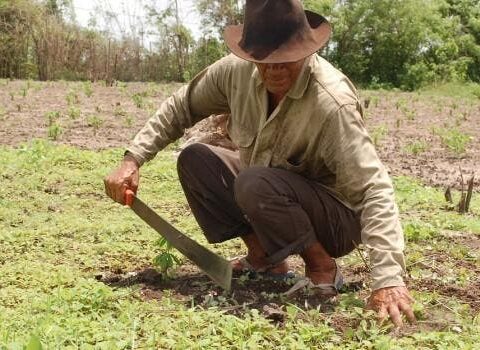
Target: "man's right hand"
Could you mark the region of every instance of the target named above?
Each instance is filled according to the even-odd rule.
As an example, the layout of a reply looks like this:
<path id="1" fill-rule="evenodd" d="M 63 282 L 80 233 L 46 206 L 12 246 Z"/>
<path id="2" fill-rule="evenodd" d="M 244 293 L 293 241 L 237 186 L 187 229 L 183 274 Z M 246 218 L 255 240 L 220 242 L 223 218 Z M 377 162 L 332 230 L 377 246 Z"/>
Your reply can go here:
<path id="1" fill-rule="evenodd" d="M 127 189 L 130 189 L 136 193 L 139 183 L 139 169 L 140 167 L 138 163 L 133 157 L 126 155 L 119 167 L 108 175 L 104 180 L 106 194 L 115 201 L 123 205 L 125 204 L 125 193 Z"/>

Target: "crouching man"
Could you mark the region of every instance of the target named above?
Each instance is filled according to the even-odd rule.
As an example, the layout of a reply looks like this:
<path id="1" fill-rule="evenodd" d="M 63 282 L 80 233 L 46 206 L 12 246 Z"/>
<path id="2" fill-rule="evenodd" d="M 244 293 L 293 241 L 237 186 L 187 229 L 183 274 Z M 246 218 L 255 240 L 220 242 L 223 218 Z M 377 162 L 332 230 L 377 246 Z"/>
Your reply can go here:
<path id="1" fill-rule="evenodd" d="M 120 166 L 105 179 L 106 192 L 114 200 L 123 204 L 125 189 L 130 188 L 136 191 L 139 181 L 139 168 L 170 143 L 181 137 L 186 129 L 212 114 L 231 113 L 227 128 L 232 140 L 240 149 L 236 152 L 204 144 L 192 144 L 182 151 L 178 160 L 179 178 L 192 212 L 210 243 L 217 243 L 240 237 L 248 248 L 248 256 L 231 262 L 235 270 L 247 269 L 281 275 L 289 271 L 285 258 L 298 253 L 305 261 L 305 278 L 291 288 L 290 293 L 306 287 L 324 296 L 335 295 L 342 284 L 341 273 L 334 260 L 351 252 L 357 244 L 363 243 L 369 252 L 373 283 L 369 306 L 378 312 L 381 319 L 389 316 L 396 325 L 402 325 L 401 313 L 413 322 L 412 299 L 403 282 L 404 269 L 403 238 L 391 181 L 376 152 L 362 120 L 362 112 L 355 87 L 342 73 L 315 53 L 327 44 L 332 28 L 324 17 L 304 10 L 299 0 L 247 0 L 243 25 L 227 27 L 223 36 L 232 54 L 220 60 L 205 70 L 166 101 L 138 134 L 129 148 Z"/>

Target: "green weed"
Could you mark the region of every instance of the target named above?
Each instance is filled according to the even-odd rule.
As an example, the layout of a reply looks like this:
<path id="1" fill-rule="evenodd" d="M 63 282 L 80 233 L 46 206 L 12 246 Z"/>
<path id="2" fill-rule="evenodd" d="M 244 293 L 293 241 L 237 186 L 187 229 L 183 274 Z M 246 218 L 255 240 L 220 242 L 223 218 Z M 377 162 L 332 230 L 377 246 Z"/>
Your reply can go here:
<path id="1" fill-rule="evenodd" d="M 406 145 L 404 149 L 405 152 L 415 155 L 418 155 L 425 152 L 429 149 L 429 146 L 427 142 L 423 140 L 417 140 Z"/>
<path id="2" fill-rule="evenodd" d="M 434 133 L 440 136 L 442 144 L 457 155 L 464 154 L 468 145 L 471 141 L 472 137 L 462 132 L 456 128 L 435 128 Z"/>
<path id="3" fill-rule="evenodd" d="M 127 127 L 132 127 L 134 125 L 135 119 L 132 115 L 126 115 L 124 119 L 124 122 Z"/>
<path id="4" fill-rule="evenodd" d="M 28 89 L 27 87 L 23 87 L 20 92 L 20 95 L 24 98 L 26 97 L 28 93 Z"/>
<path id="5" fill-rule="evenodd" d="M 155 244 L 160 252 L 153 260 L 153 264 L 159 268 L 161 272 L 165 276 L 169 276 L 170 270 L 176 265 L 181 265 L 181 260 L 174 254 L 173 249 L 171 245 L 166 239 L 162 237 Z"/>
<path id="6" fill-rule="evenodd" d="M 47 126 L 50 126 L 54 124 L 59 118 L 60 120 L 61 115 L 59 111 L 50 111 L 45 114 L 45 117 L 47 121 Z"/>
<path id="7" fill-rule="evenodd" d="M 376 147 L 380 146 L 381 143 L 388 133 L 388 128 L 386 125 L 383 125 L 379 126 L 373 130 L 372 129 L 371 135 L 373 143 Z"/>
<path id="8" fill-rule="evenodd" d="M 88 126 L 93 128 L 94 132 L 94 134 L 95 136 L 102 125 L 103 125 L 104 121 L 100 116 L 96 115 L 92 115 L 87 118 L 87 124 Z"/>
<path id="9" fill-rule="evenodd" d="M 70 106 L 77 104 L 81 103 L 80 102 L 78 95 L 75 91 L 71 90 L 67 93 L 66 98 L 67 104 Z"/>
<path id="10" fill-rule="evenodd" d="M 83 86 L 83 91 L 86 97 L 90 98 L 93 94 L 94 91 L 93 90 L 92 83 L 89 81 L 87 81 L 82 84 Z"/>
<path id="11" fill-rule="evenodd" d="M 70 106 L 68 109 L 67 113 L 71 120 L 72 119 L 76 119 L 80 117 L 81 113 L 80 109 L 79 108 L 74 106 Z"/>
<path id="12" fill-rule="evenodd" d="M 47 133 L 48 138 L 53 141 L 55 141 L 59 138 L 63 131 L 63 130 L 58 123 L 54 122 L 52 124 L 48 126 Z"/>
<path id="13" fill-rule="evenodd" d="M 137 108 L 141 109 L 144 107 L 145 103 L 144 98 L 145 96 L 141 93 L 136 93 L 132 95 L 132 99 L 134 103 Z"/>
<path id="14" fill-rule="evenodd" d="M 119 104 L 117 107 L 116 105 L 114 112 L 114 116 L 120 117 L 122 116 L 126 116 L 127 114 L 127 113 Z"/>
<path id="15" fill-rule="evenodd" d="M 416 220 L 412 221 L 406 221 L 403 223 L 404 227 L 404 232 L 406 240 L 416 242 L 430 239 L 435 236 L 436 232 L 437 232 L 435 228 L 432 224 L 421 222 L 423 221 Z"/>

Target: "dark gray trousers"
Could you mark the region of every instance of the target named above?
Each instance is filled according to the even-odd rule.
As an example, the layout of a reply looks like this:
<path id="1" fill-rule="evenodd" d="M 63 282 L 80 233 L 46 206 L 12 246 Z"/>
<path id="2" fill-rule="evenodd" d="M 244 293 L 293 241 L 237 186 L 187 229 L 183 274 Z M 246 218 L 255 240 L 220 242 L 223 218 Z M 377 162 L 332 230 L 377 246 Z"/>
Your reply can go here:
<path id="1" fill-rule="evenodd" d="M 268 262 L 272 264 L 278 263 L 290 255 L 300 253 L 306 248 L 318 241 L 332 257 L 340 257 L 352 251 L 361 238 L 359 217 L 346 207 L 319 184 L 294 173 L 281 169 L 262 167 L 253 167 L 239 171 L 238 153 L 199 143 L 190 145 L 182 151 L 178 159 L 177 167 L 180 181 L 193 214 L 210 243 L 217 243 L 254 232 L 267 253 Z"/>

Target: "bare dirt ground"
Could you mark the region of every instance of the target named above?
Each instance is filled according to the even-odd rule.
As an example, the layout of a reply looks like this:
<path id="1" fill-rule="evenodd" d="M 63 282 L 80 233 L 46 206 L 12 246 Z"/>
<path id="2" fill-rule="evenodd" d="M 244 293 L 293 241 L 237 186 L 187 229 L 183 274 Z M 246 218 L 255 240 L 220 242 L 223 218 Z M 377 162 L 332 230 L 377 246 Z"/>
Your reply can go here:
<path id="1" fill-rule="evenodd" d="M 100 83 L 92 84 L 92 95 L 87 97 L 84 84 L 68 82 L 33 82 L 4 80 L 0 86 L 0 145 L 17 146 L 34 138 L 48 138 L 48 113 L 60 111 L 60 117 L 57 122 L 62 130 L 55 142 L 91 149 L 103 149 L 111 147 L 125 147 L 164 99 L 181 85 L 175 84 L 161 85 L 141 83 L 132 83 L 106 87 Z M 362 93 L 362 102 L 366 108 L 366 124 L 377 147 L 378 153 L 392 175 L 407 175 L 422 179 L 426 184 L 443 187 L 460 184 L 460 168 L 467 180 L 472 174 L 477 173 L 476 185 L 480 184 L 480 101 L 464 100 L 447 97 L 427 96 L 415 93 L 367 91 Z M 441 135 L 450 139 L 450 144 L 462 144 L 462 137 L 470 137 L 464 152 L 449 149 Z M 72 107 L 80 112 L 79 117 L 70 117 Z M 135 100 L 134 94 L 141 96 Z M 451 130 L 459 130 L 454 135 Z"/>

